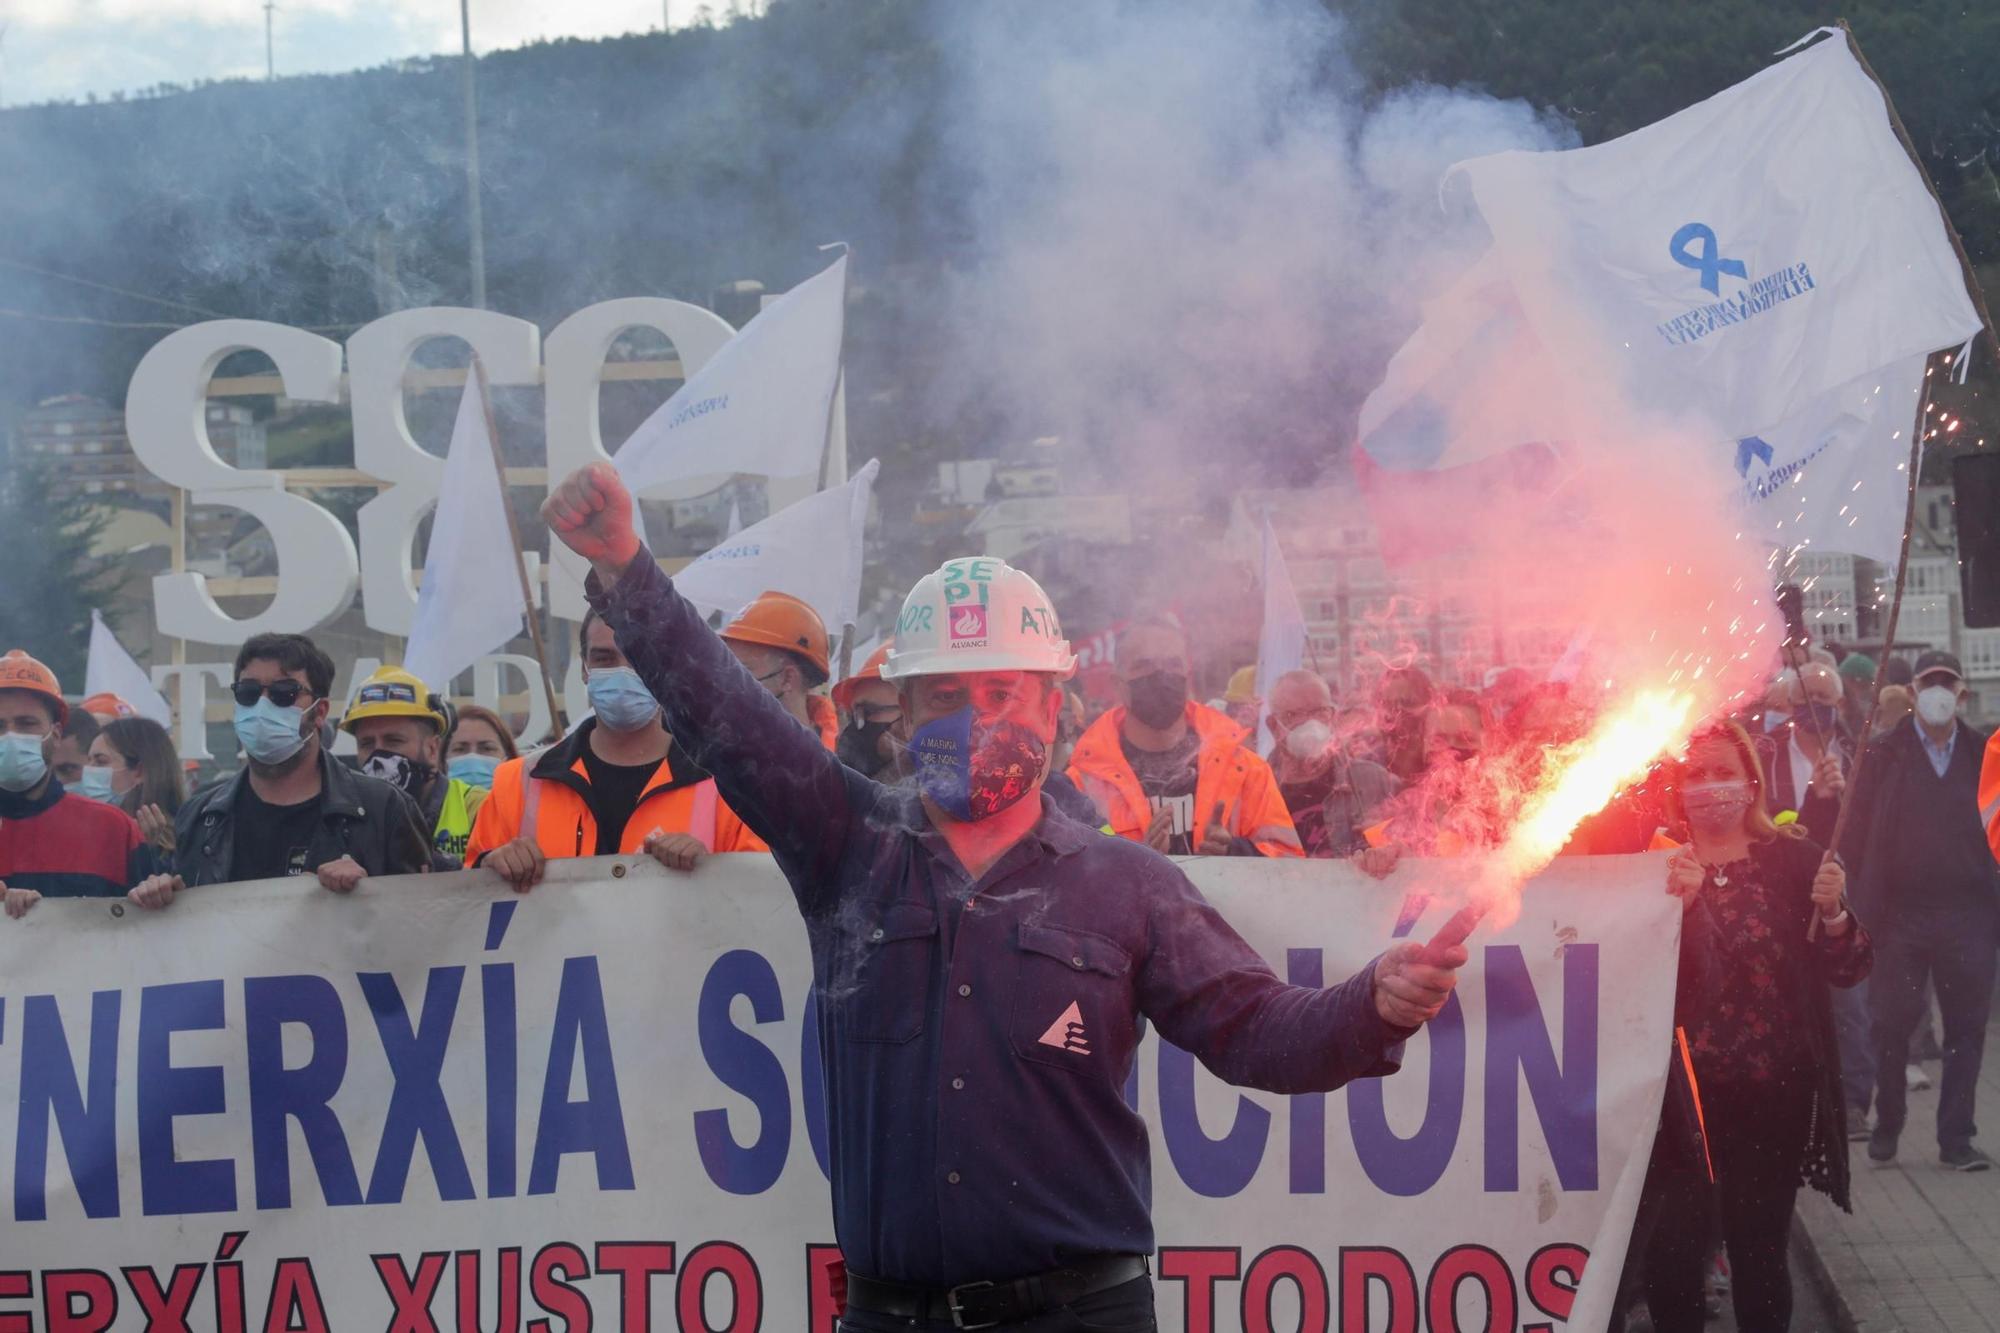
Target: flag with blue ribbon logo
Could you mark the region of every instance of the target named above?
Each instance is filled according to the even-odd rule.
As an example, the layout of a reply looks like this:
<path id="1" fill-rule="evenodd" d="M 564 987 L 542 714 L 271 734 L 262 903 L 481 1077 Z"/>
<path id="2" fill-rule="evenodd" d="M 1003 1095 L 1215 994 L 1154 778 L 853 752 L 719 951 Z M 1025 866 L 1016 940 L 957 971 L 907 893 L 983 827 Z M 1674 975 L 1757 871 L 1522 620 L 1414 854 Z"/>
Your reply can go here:
<path id="1" fill-rule="evenodd" d="M 1824 40 L 1673 116 L 1604 144 L 1560 152 L 1508 152 L 1457 165 L 1495 239 L 1491 256 L 1535 336 L 1575 375 L 1603 380 L 1628 405 L 1730 442 L 1775 431 L 1843 386 L 1924 353 L 1965 342 L 1979 326 L 1938 207 L 1893 131 L 1882 95 L 1842 39 Z"/>

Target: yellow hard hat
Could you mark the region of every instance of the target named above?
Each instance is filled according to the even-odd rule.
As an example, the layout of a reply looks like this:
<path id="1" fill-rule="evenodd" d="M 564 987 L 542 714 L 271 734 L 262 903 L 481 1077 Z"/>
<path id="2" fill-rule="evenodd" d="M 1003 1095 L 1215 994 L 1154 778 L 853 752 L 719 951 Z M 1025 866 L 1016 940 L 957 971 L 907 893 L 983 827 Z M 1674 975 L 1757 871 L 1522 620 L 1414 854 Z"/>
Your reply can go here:
<path id="1" fill-rule="evenodd" d="M 1257 668 L 1252 665 L 1240 668 L 1231 675 L 1224 696 L 1225 701 L 1230 704 L 1248 704 L 1256 701 L 1256 684 Z"/>
<path id="2" fill-rule="evenodd" d="M 443 700 L 429 689 L 420 678 L 400 667 L 384 665 L 376 670 L 357 689 L 352 703 L 340 723 L 341 729 L 352 734 L 358 721 L 381 717 L 413 717 L 428 720 L 442 733 L 450 729 L 450 719 Z"/>

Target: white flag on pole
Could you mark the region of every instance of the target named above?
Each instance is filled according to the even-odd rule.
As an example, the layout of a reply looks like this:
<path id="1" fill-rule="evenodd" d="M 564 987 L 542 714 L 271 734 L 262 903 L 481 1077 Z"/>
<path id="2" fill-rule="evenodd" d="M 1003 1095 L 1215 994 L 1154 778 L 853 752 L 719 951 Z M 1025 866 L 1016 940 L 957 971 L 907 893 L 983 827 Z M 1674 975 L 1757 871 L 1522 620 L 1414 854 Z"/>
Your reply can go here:
<path id="1" fill-rule="evenodd" d="M 858 610 L 863 558 L 863 538 L 873 482 L 880 464 L 872 459 L 845 484 L 815 493 L 728 538 L 674 575 L 674 587 L 705 613 L 719 611 L 731 616 L 767 590 L 783 591 L 808 603 L 823 618 L 830 635 L 838 635 L 843 625 L 854 622 Z"/>
<path id="2" fill-rule="evenodd" d="M 138 714 L 171 729 L 173 722 L 171 707 L 153 685 L 147 673 L 122 646 L 100 613 L 93 609 L 84 688 L 85 697 L 108 692 L 130 704 Z"/>
<path id="3" fill-rule="evenodd" d="M 1967 339 L 1980 327 L 1937 204 L 1893 131 L 1882 94 L 1841 39 L 1821 42 L 1674 116 L 1609 142 L 1563 152 L 1506 152 L 1460 164 L 1530 328 L 1575 374 L 1583 393 L 1602 375 L 1618 403 L 1676 418 L 1710 439 L 1734 440 L 1776 429 L 1825 396 L 1876 370 Z"/>
<path id="4" fill-rule="evenodd" d="M 1919 355 L 1865 376 L 1823 396 L 1779 428 L 1735 441 L 1734 463 L 1740 477 L 1747 532 L 1772 546 L 1852 554 L 1893 565 L 1899 555 L 1906 504 L 1909 433 L 1914 427 L 1927 358 Z"/>
<path id="5" fill-rule="evenodd" d="M 1259 723 L 1256 743 L 1259 754 L 1267 752 L 1273 739 L 1269 725 L 1269 703 L 1274 682 L 1285 673 L 1302 667 L 1306 637 L 1305 621 L 1268 512 L 1262 523 L 1261 577 L 1263 592 L 1263 619 L 1260 635 L 1255 687 L 1259 702 Z"/>
<path id="6" fill-rule="evenodd" d="M 778 478 L 817 473 L 828 442 L 829 412 L 839 375 L 843 329 L 846 256 L 821 273 L 790 290 L 761 311 L 631 434 L 614 456 L 614 464 L 634 496 L 668 482 L 721 473 L 746 473 Z"/>
<path id="7" fill-rule="evenodd" d="M 477 373 L 470 373 L 462 395 L 448 451 L 425 560 L 416 613 L 402 665 L 441 695 L 447 693 L 453 679 L 477 660 L 523 632 L 523 601 L 495 455 Z"/>

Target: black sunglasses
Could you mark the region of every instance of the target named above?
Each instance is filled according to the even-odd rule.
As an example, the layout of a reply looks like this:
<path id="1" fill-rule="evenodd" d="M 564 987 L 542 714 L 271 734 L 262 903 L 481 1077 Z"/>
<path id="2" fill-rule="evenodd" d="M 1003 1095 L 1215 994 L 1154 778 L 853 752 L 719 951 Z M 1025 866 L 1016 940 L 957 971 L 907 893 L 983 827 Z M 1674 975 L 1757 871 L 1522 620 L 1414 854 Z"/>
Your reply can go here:
<path id="1" fill-rule="evenodd" d="M 289 708 L 295 705 L 302 695 L 311 697 L 310 689 L 294 680 L 282 679 L 269 684 L 247 679 L 238 679 L 231 687 L 233 698 L 238 705 L 246 708 L 254 706 L 262 695 L 268 694 L 274 705 L 280 708 Z"/>

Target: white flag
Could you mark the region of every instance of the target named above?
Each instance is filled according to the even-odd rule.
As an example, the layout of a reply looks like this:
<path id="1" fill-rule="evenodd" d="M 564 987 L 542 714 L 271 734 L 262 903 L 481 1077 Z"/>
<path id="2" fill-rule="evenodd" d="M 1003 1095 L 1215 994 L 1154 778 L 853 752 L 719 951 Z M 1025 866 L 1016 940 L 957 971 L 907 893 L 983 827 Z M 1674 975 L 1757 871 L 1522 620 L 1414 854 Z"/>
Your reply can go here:
<path id="1" fill-rule="evenodd" d="M 749 527 L 697 558 L 673 577 L 675 587 L 706 614 L 717 610 L 732 616 L 766 590 L 783 591 L 808 603 L 821 617 L 832 637 L 858 613 L 863 557 L 863 540 L 872 487 L 880 462 L 871 459 L 847 484 L 817 492 Z"/>
<path id="2" fill-rule="evenodd" d="M 1269 725 L 1269 703 L 1273 686 L 1279 677 L 1302 666 L 1306 637 L 1305 622 L 1273 527 L 1267 512 L 1262 525 L 1261 579 L 1263 590 L 1263 620 L 1260 634 L 1255 689 L 1260 701 L 1258 734 L 1255 739 L 1259 754 L 1267 752 L 1273 740 Z"/>
<path id="3" fill-rule="evenodd" d="M 404 656 L 404 666 L 442 696 L 460 672 L 523 632 L 523 598 L 490 431 L 480 391 L 482 380 L 476 365 L 467 378 L 448 451 L 425 559 L 415 618 Z"/>
<path id="4" fill-rule="evenodd" d="M 1746 531 L 1769 545 L 1857 555 L 1892 565 L 1898 558 L 1906 510 L 1910 432 L 1914 429 L 1927 358 L 1920 355 L 1863 377 L 1824 396 L 1777 429 L 1735 441 L 1735 467 L 1743 482 Z"/>
<path id="5" fill-rule="evenodd" d="M 173 725 L 172 711 L 166 700 L 155 688 L 146 672 L 123 647 L 98 611 L 93 609 L 84 688 L 85 697 L 108 692 L 130 704 L 139 714 L 169 728 Z"/>
<path id="6" fill-rule="evenodd" d="M 614 464 L 633 495 L 672 481 L 721 473 L 746 473 L 778 478 L 817 473 L 827 446 L 830 410 L 839 375 L 843 329 L 846 256 L 825 271 L 788 291 L 759 313 L 631 434 L 614 456 Z"/>
<path id="7" fill-rule="evenodd" d="M 1655 411 L 1719 442 L 1771 431 L 1870 371 L 1967 340 L 1979 326 L 1937 204 L 1893 132 L 1882 95 L 1841 40 L 1823 41 L 1674 116 L 1604 144 L 1560 152 L 1508 152 L 1460 164 L 1528 324 L 1588 393 L 1601 376 L 1618 404 Z"/>

